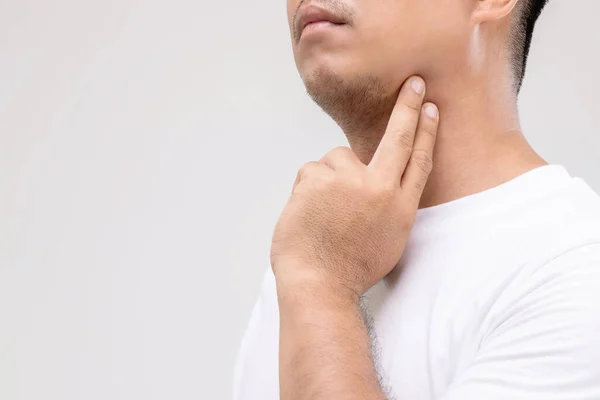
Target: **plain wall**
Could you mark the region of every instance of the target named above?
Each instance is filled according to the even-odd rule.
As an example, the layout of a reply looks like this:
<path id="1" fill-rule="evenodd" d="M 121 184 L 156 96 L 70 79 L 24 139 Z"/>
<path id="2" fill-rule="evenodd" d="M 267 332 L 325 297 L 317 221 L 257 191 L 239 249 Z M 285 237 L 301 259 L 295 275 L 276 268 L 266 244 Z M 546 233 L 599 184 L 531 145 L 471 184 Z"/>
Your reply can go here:
<path id="1" fill-rule="evenodd" d="M 0 400 L 229 399 L 235 355 L 268 262 L 272 229 L 286 201 L 298 167 L 347 142 L 338 127 L 309 100 L 294 67 L 285 12 L 285 1 L 268 2 L 185 0 L 56 0 L 50 1 L 0 0 Z M 552 0 L 537 29 L 525 85 L 521 97 L 522 123 L 528 139 L 549 162 L 562 164 L 600 191 L 600 95 L 600 31 L 597 22 L 599 0 Z"/>

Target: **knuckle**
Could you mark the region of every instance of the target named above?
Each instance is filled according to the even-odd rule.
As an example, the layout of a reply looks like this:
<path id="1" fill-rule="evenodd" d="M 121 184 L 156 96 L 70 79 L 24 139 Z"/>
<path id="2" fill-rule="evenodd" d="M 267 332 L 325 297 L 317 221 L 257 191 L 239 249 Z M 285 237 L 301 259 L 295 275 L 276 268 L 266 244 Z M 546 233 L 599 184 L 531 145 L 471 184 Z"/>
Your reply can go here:
<path id="1" fill-rule="evenodd" d="M 339 146 L 335 148 L 326 156 L 328 160 L 335 161 L 353 161 L 354 157 L 354 153 L 349 147 L 345 146 Z"/>
<path id="2" fill-rule="evenodd" d="M 398 147 L 403 150 L 411 150 L 413 146 L 413 134 L 410 132 L 406 130 L 399 130 L 394 134 L 395 140 L 395 142 Z"/>
<path id="3" fill-rule="evenodd" d="M 424 173 L 428 174 L 432 171 L 433 167 L 433 161 L 432 157 L 430 153 L 424 150 L 415 150 L 412 156 L 418 168 Z"/>
<path id="4" fill-rule="evenodd" d="M 415 194 L 419 196 L 420 196 L 420 192 L 421 194 L 424 189 L 427 181 L 426 175 L 423 175 L 416 179 L 416 181 L 414 183 Z"/>
<path id="5" fill-rule="evenodd" d="M 313 169 L 318 163 L 314 161 L 310 161 L 302 165 L 298 171 L 299 176 L 300 175 L 304 175 Z"/>
<path id="6" fill-rule="evenodd" d="M 302 165 L 298 170 L 298 174 L 301 175 L 307 170 L 309 163 L 306 163 Z"/>
<path id="7" fill-rule="evenodd" d="M 341 157 L 345 157 L 349 156 L 352 151 L 349 147 L 345 146 L 339 146 L 335 148 L 334 148 L 331 153 L 336 156 Z"/>
<path id="8" fill-rule="evenodd" d="M 393 199 L 397 194 L 398 186 L 395 182 L 389 181 L 381 181 L 376 184 L 374 191 L 376 192 L 377 196 L 385 200 Z"/>
<path id="9" fill-rule="evenodd" d="M 321 160 L 321 162 L 327 165 L 334 167 L 337 165 L 348 165 L 349 163 L 353 163 L 356 159 L 355 153 L 347 146 L 338 146 L 326 154 Z"/>
<path id="10" fill-rule="evenodd" d="M 325 190 L 337 185 L 338 181 L 336 174 L 322 173 L 315 177 L 315 183 L 317 188 L 321 190 Z"/>
<path id="11" fill-rule="evenodd" d="M 420 114 L 421 112 L 421 102 L 419 101 L 414 101 L 414 104 L 411 100 L 407 102 L 403 103 L 403 107 L 404 107 L 406 112 L 410 114 L 415 114 L 413 113 Z"/>
<path id="12" fill-rule="evenodd" d="M 372 178 L 371 174 L 367 173 L 362 173 L 364 174 L 355 174 L 350 177 L 354 179 L 352 180 L 355 184 L 357 188 L 362 188 L 360 189 L 368 188 L 370 187 L 372 182 Z"/>
<path id="13" fill-rule="evenodd" d="M 365 179 L 360 173 L 356 175 L 352 174 L 350 175 L 346 175 L 340 178 L 340 181 L 343 181 L 343 185 L 349 190 L 355 192 L 359 192 L 363 190 L 368 187 L 368 183 Z"/>
<path id="14" fill-rule="evenodd" d="M 304 175 L 305 175 L 306 171 L 306 165 L 303 165 L 298 169 L 296 177 L 299 179 Z"/>
<path id="15" fill-rule="evenodd" d="M 425 124 L 421 130 L 425 135 L 430 135 L 428 136 L 435 137 L 437 134 L 437 125 L 433 124 Z"/>

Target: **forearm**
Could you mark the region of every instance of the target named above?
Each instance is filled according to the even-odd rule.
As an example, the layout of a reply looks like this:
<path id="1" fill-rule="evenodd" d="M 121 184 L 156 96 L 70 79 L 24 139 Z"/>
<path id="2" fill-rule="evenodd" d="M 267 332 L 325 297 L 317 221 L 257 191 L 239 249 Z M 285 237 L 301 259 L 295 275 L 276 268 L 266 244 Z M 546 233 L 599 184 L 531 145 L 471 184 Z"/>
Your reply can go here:
<path id="1" fill-rule="evenodd" d="M 332 291 L 331 288 L 305 282 L 291 285 L 278 282 L 278 292 L 280 316 L 280 390 L 282 400 L 326 399 L 336 400 L 340 399 L 384 400 L 385 396 L 380 388 L 372 356 L 369 334 L 362 318 L 358 296 L 350 295 L 342 290 Z"/>

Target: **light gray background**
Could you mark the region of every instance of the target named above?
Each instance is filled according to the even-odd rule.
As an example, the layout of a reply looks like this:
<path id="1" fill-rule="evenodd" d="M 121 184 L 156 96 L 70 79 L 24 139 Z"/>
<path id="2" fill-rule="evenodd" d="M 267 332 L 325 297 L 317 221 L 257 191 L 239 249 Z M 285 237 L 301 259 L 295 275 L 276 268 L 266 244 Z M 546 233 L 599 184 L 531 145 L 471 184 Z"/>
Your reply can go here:
<path id="1" fill-rule="evenodd" d="M 317 159 L 335 146 L 348 144 L 339 129 L 309 100 L 295 71 L 287 29 L 284 1 L 130 0 L 0 0 L 0 399 L 7 400 L 228 399 L 237 348 L 268 264 L 271 232 L 290 191 L 297 169 L 306 161 Z M 600 32 L 597 27 L 599 0 L 553 0 L 537 30 L 529 70 L 521 98 L 522 122 L 528 138 L 545 158 L 562 165 L 600 190 L 600 122 Z"/>

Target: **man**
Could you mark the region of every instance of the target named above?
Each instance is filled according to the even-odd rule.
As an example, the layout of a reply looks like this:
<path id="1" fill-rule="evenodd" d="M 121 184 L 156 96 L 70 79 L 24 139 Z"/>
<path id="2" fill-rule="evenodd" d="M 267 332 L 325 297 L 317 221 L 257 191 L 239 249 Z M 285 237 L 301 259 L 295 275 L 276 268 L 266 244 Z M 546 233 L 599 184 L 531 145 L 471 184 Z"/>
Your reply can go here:
<path id="1" fill-rule="evenodd" d="M 351 148 L 338 148 L 300 169 L 290 198 L 275 228 L 271 251 L 271 269 L 267 274 L 242 345 L 235 374 L 235 398 L 239 400 L 306 399 L 392 399 L 405 400 L 554 399 L 567 400 L 600 399 L 600 199 L 581 179 L 571 177 L 561 165 L 549 165 L 531 149 L 520 130 L 516 106 L 534 25 L 546 0 L 288 0 L 288 15 L 296 64 L 309 94 L 344 130 Z"/>

